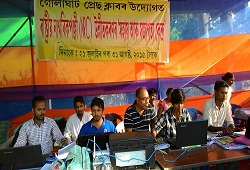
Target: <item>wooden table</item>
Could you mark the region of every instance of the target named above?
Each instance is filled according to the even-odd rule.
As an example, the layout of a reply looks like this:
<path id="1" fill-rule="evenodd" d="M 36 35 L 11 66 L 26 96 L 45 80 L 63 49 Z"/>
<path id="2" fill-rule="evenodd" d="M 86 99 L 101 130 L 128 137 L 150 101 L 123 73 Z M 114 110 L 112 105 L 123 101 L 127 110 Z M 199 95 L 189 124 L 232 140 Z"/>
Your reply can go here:
<path id="1" fill-rule="evenodd" d="M 207 165 L 223 163 L 234 161 L 238 161 L 248 159 L 250 159 L 250 150 L 248 149 L 234 150 L 226 150 L 215 144 L 212 144 L 212 145 L 205 148 L 195 148 L 184 154 L 178 159 L 174 162 L 169 162 L 169 160 L 173 160 L 177 158 L 183 151 L 184 150 L 178 150 L 174 151 L 170 150 L 167 155 L 165 153 L 163 158 L 163 154 L 159 153 L 156 154 L 156 162 L 160 168 L 165 170 L 170 169 L 185 169 L 197 167 L 207 166 Z M 165 156 L 165 161 L 164 159 Z"/>

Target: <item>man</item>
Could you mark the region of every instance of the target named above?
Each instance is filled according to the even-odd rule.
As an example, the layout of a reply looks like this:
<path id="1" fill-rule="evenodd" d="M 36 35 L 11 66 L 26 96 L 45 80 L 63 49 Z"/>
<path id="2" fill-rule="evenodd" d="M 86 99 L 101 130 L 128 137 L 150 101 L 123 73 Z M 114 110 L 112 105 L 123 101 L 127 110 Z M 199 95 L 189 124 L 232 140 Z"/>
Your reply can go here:
<path id="1" fill-rule="evenodd" d="M 214 89 L 214 94 L 212 98 L 207 101 L 206 102 L 203 108 L 203 119 L 208 120 L 208 131 L 212 132 L 216 132 L 221 131 L 225 134 L 230 134 L 234 132 L 235 130 L 238 131 L 239 129 L 234 127 L 234 122 L 232 118 L 232 114 L 231 107 L 230 103 L 226 100 L 227 98 L 228 90 L 229 86 L 226 82 L 222 80 L 219 80 L 215 82 Z M 224 123 L 226 123 L 226 126 L 223 126 Z"/>
<path id="2" fill-rule="evenodd" d="M 16 147 L 28 145 L 36 145 L 40 144 L 42 149 L 42 153 L 45 154 L 50 154 L 53 150 L 53 145 L 54 141 L 58 142 L 61 146 L 65 146 L 68 144 L 67 140 L 62 134 L 59 128 L 54 120 L 45 116 L 46 110 L 46 101 L 44 97 L 42 96 L 38 96 L 33 98 L 32 103 L 32 112 L 34 113 L 34 117 L 30 120 L 23 124 L 22 128 L 20 130 L 19 135 L 15 144 L 14 147 Z"/>
<path id="3" fill-rule="evenodd" d="M 158 110 L 158 103 L 156 99 L 157 97 L 157 90 L 153 88 L 149 88 L 151 89 L 148 89 L 149 98 L 149 102 L 150 104 L 153 108 L 155 112 L 156 114 Z"/>
<path id="4" fill-rule="evenodd" d="M 88 122 L 92 119 L 92 115 L 91 114 L 84 111 L 85 107 L 85 105 L 84 98 L 81 96 L 76 96 L 74 99 L 74 108 L 76 112 L 68 118 L 66 126 L 64 133 L 65 136 L 71 139 L 71 141 L 76 141 L 80 130 L 83 125 L 84 124 Z"/>
<path id="5" fill-rule="evenodd" d="M 221 131 L 223 135 L 224 134 L 231 134 L 235 131 L 239 131 L 239 128 L 235 128 L 234 123 L 232 117 L 231 105 L 227 99 L 227 97 L 229 86 L 226 82 L 222 80 L 219 80 L 215 82 L 214 89 L 214 94 L 212 98 L 205 102 L 205 104 L 203 108 L 203 118 L 204 120 L 208 120 L 208 131 L 213 132 L 217 132 Z M 233 170 L 238 169 L 238 163 L 237 161 L 235 162 L 229 162 L 227 167 L 224 166 L 224 164 L 218 164 L 216 165 L 218 170 L 222 170 L 226 169 L 229 170 Z M 222 126 L 225 124 L 226 122 L 226 126 Z"/>
<path id="6" fill-rule="evenodd" d="M 179 122 L 184 122 L 193 120 L 191 118 L 191 117 L 188 112 L 187 109 L 184 108 L 185 98 L 185 97 L 184 93 L 182 89 L 174 89 L 171 94 L 171 107 L 166 110 L 162 113 L 155 126 L 153 129 L 152 133 L 155 138 L 157 137 L 165 140 L 176 137 L 176 123 Z"/>
<path id="7" fill-rule="evenodd" d="M 132 105 L 128 107 L 125 113 L 124 120 L 124 122 L 125 132 L 140 131 L 150 131 L 155 125 L 156 119 L 157 121 L 156 114 L 156 113 L 149 103 L 149 96 L 148 91 L 143 87 L 141 87 L 137 89 L 135 95 L 136 99 Z"/>
<path id="8" fill-rule="evenodd" d="M 98 98 L 94 98 L 91 103 L 91 110 L 93 118 L 90 121 L 83 125 L 81 129 L 79 135 L 87 134 L 104 133 L 110 132 L 115 133 L 116 133 L 115 127 L 113 123 L 102 116 L 104 111 L 104 102 L 102 99 Z"/>

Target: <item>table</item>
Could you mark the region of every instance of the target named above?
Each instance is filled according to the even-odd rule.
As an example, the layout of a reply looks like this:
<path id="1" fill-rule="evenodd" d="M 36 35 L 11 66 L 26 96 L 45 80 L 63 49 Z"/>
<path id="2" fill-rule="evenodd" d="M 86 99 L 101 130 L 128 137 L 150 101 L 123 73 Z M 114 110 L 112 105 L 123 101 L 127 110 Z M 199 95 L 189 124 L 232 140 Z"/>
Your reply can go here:
<path id="1" fill-rule="evenodd" d="M 172 169 L 185 169 L 197 167 L 207 166 L 207 165 L 223 163 L 234 161 L 238 161 L 248 159 L 250 159 L 250 150 L 248 149 L 234 150 L 226 150 L 215 144 L 211 144 L 213 145 L 207 147 L 201 148 L 196 148 L 191 150 L 183 155 L 176 161 L 172 163 L 165 161 L 162 154 L 157 152 L 156 157 L 156 162 L 160 168 L 165 170 Z M 174 151 L 170 151 L 167 155 L 164 154 L 166 160 L 173 160 L 183 152 L 183 150 L 178 150 Z"/>

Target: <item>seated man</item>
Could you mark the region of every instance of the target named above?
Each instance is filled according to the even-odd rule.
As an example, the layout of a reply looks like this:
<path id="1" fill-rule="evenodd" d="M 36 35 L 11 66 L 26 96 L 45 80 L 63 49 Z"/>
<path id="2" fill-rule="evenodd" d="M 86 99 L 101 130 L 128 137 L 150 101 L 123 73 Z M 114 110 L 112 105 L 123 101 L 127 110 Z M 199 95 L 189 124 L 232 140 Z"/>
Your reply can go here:
<path id="1" fill-rule="evenodd" d="M 45 116 L 46 110 L 46 102 L 45 98 L 41 96 L 38 96 L 33 98 L 32 103 L 32 112 L 34 113 L 34 117 L 30 120 L 23 124 L 20 130 L 19 135 L 15 144 L 14 147 L 16 147 L 28 145 L 36 145 L 40 144 L 42 149 L 42 153 L 45 154 L 50 154 L 53 150 L 53 142 L 55 141 L 61 145 L 61 146 L 65 146 L 68 144 L 67 140 L 62 134 L 58 126 L 54 120 Z"/>
<path id="2" fill-rule="evenodd" d="M 136 90 L 136 99 L 132 105 L 128 107 L 125 113 L 124 120 L 124 122 L 125 132 L 140 131 L 148 131 L 154 127 L 157 117 L 156 118 L 156 113 L 152 107 L 149 103 L 149 96 L 148 92 L 145 88 L 141 87 Z"/>
<path id="3" fill-rule="evenodd" d="M 240 131 L 240 129 L 239 128 L 235 128 L 234 122 L 232 116 L 231 106 L 227 99 L 227 95 L 229 86 L 225 81 L 221 80 L 217 81 L 214 86 L 214 93 L 213 97 L 205 102 L 203 109 L 203 118 L 204 120 L 208 119 L 208 131 L 212 132 L 216 132 L 221 131 L 225 134 L 230 134 L 234 132 L 232 131 Z M 226 123 L 226 126 L 223 126 L 224 123 Z"/>
<path id="4" fill-rule="evenodd" d="M 153 129 L 152 133 L 155 138 L 161 138 L 165 140 L 176 137 L 176 123 L 179 122 L 191 121 L 191 117 L 188 112 L 187 109 L 184 108 L 185 98 L 185 97 L 184 93 L 182 89 L 174 89 L 171 94 L 171 102 L 172 106 L 168 109 L 162 113 L 155 126 Z"/>
<path id="5" fill-rule="evenodd" d="M 66 126 L 64 133 L 64 135 L 71 138 L 71 141 L 76 141 L 80 130 L 83 125 L 88 122 L 92 119 L 92 115 L 91 114 L 84 111 L 85 107 L 85 105 L 84 98 L 81 96 L 76 96 L 74 99 L 74 106 L 76 113 L 75 113 L 68 118 Z"/>
<path id="6" fill-rule="evenodd" d="M 111 121 L 107 120 L 102 116 L 104 111 L 104 103 L 102 99 L 98 98 L 94 98 L 91 103 L 91 110 L 93 118 L 90 121 L 83 125 L 80 131 L 79 135 L 90 134 L 100 133 L 104 133 L 111 132 L 116 133 L 116 130 L 114 125 Z"/>
<path id="7" fill-rule="evenodd" d="M 221 131 L 223 135 L 224 134 L 232 134 L 234 130 L 235 131 L 239 131 L 239 128 L 235 128 L 233 118 L 232 120 L 231 106 L 228 100 L 227 99 L 228 90 L 229 86 L 226 82 L 222 80 L 219 80 L 215 82 L 214 89 L 214 94 L 212 98 L 206 101 L 204 106 L 203 109 L 203 118 L 204 120 L 208 120 L 208 131 L 213 132 L 217 132 Z M 227 164 L 229 165 L 225 168 L 223 164 L 217 164 L 217 169 L 221 170 L 228 169 L 233 170 L 237 169 L 238 163 L 239 162 L 235 161 L 237 162 L 231 162 Z M 226 126 L 222 125 L 226 122 Z"/>

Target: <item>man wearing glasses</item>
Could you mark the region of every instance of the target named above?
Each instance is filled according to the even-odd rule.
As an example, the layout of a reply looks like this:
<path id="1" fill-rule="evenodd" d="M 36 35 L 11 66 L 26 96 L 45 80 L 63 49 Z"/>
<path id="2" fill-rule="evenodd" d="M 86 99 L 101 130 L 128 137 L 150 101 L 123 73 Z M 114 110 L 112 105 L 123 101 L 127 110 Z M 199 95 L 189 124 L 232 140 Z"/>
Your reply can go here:
<path id="1" fill-rule="evenodd" d="M 149 95 L 147 89 L 143 87 L 139 87 L 136 91 L 135 95 L 136 99 L 132 105 L 128 107 L 125 113 L 124 120 L 125 133 L 126 132 L 139 131 L 150 131 L 155 125 L 156 119 L 157 121 L 156 113 L 149 103 Z"/>

